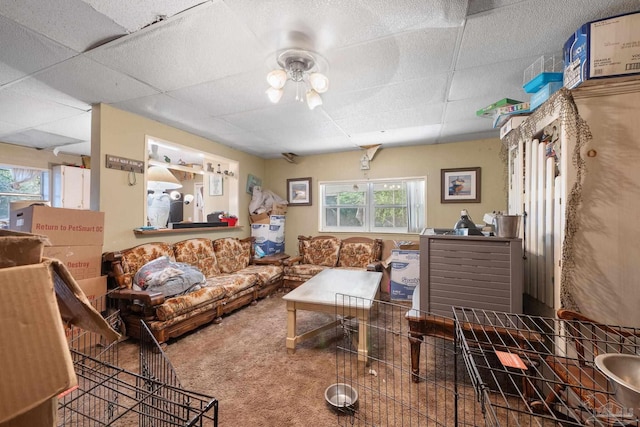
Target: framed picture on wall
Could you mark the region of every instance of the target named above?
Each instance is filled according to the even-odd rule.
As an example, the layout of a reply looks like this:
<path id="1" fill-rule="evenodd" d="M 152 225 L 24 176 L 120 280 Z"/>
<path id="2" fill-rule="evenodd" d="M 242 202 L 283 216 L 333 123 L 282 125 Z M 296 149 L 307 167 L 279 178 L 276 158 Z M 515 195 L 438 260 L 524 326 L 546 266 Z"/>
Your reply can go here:
<path id="1" fill-rule="evenodd" d="M 261 178 L 259 178 L 251 174 L 249 174 L 247 179 L 246 190 L 247 193 L 253 195 L 253 187 L 255 186 L 259 186 L 259 188 L 262 184 L 262 182 Z"/>
<path id="2" fill-rule="evenodd" d="M 477 203 L 481 202 L 480 182 L 481 178 L 481 167 L 470 167 L 472 168 L 441 169 L 441 203 Z"/>
<path id="3" fill-rule="evenodd" d="M 211 174 L 209 181 L 209 196 L 223 196 L 223 176 L 220 174 Z"/>
<path id="4" fill-rule="evenodd" d="M 289 206 L 312 206 L 312 194 L 311 185 L 312 177 L 287 179 L 287 200 Z"/>

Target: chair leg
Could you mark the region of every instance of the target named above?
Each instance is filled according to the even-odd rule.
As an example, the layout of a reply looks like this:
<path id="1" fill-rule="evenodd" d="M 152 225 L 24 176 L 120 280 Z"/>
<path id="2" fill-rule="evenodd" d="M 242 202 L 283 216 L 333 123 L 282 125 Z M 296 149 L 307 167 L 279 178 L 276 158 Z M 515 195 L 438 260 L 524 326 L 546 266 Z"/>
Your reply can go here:
<path id="1" fill-rule="evenodd" d="M 421 334 L 416 334 L 410 333 L 409 338 L 411 354 L 411 361 L 412 381 L 418 384 L 419 380 L 420 349 L 423 339 Z"/>
<path id="2" fill-rule="evenodd" d="M 529 404 L 534 412 L 540 414 L 548 413 L 547 408 L 551 408 L 559 399 L 560 394 L 563 393 L 567 386 L 563 384 L 555 384 L 553 387 L 553 391 L 548 394 L 544 402 L 540 401 L 534 401 Z"/>

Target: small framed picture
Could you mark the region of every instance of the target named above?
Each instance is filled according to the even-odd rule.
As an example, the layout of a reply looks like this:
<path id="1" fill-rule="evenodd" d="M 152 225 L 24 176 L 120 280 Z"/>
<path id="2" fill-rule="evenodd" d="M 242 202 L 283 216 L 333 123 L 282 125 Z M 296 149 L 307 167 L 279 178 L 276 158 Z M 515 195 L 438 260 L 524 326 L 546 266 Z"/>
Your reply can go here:
<path id="1" fill-rule="evenodd" d="M 262 185 L 262 181 L 261 178 L 259 178 L 251 174 L 249 174 L 247 179 L 246 190 L 247 193 L 253 195 L 253 187 L 256 186 L 260 187 Z"/>
<path id="2" fill-rule="evenodd" d="M 209 181 L 209 196 L 223 196 L 223 176 L 220 174 L 211 174 Z"/>
<path id="3" fill-rule="evenodd" d="M 312 206 L 312 192 L 311 185 L 312 177 L 287 179 L 287 199 L 289 206 Z"/>
<path id="4" fill-rule="evenodd" d="M 480 184 L 481 176 L 481 167 L 474 167 L 470 168 L 441 169 L 441 203 L 477 203 L 481 202 Z"/>

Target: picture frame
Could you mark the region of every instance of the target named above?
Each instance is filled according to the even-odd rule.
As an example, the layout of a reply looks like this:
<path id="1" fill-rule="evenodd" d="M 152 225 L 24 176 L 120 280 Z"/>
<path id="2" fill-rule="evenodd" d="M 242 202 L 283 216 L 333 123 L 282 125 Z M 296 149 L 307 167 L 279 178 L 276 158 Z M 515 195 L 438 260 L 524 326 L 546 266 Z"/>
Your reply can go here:
<path id="1" fill-rule="evenodd" d="M 212 174 L 209 178 L 209 196 L 223 196 L 223 176 L 219 174 Z"/>
<path id="2" fill-rule="evenodd" d="M 256 186 L 262 186 L 262 179 L 251 174 L 248 174 L 247 182 L 246 187 L 246 192 L 251 195 L 253 195 L 253 187 Z"/>
<path id="3" fill-rule="evenodd" d="M 468 167 L 466 168 L 441 169 L 441 203 L 481 203 L 481 167 Z"/>
<path id="4" fill-rule="evenodd" d="M 302 178 L 287 179 L 287 200 L 289 206 L 312 206 L 312 185 L 311 187 L 312 177 L 306 177 Z"/>

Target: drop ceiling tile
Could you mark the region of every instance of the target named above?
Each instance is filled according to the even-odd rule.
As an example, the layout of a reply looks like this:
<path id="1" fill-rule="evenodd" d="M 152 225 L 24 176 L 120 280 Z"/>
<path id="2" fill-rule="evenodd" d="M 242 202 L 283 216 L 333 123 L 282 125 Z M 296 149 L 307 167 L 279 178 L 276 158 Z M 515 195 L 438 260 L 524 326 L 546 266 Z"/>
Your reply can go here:
<path id="1" fill-rule="evenodd" d="M 35 129 L 41 131 L 56 134 L 63 135 L 76 140 L 86 141 L 91 139 L 91 123 L 92 115 L 90 111 L 70 117 L 36 127 Z"/>
<path id="2" fill-rule="evenodd" d="M 305 103 L 289 102 L 289 103 L 270 105 L 267 108 L 228 115 L 224 117 L 224 120 L 240 128 L 256 132 L 271 129 L 284 129 L 290 127 L 312 127 L 330 121 L 330 119 L 320 106 L 313 110 L 309 110 Z"/>
<path id="3" fill-rule="evenodd" d="M 41 149 L 63 145 L 67 144 L 80 142 L 79 140 L 60 135 L 32 129 L 26 131 L 4 136 L 2 141 L 23 146 L 37 148 Z"/>
<path id="4" fill-rule="evenodd" d="M 240 73 L 260 65 L 264 54 L 256 39 L 228 9 L 225 4 L 221 3 L 207 4 L 163 22 L 155 25 L 96 49 L 88 54 L 90 58 L 133 77 L 163 91 L 168 91 L 201 83 Z"/>
<path id="5" fill-rule="evenodd" d="M 561 52 L 565 41 L 578 27 L 587 22 L 598 18 L 636 10 L 640 7 L 638 1 L 622 1 L 610 0 L 593 2 L 578 0 L 564 0 L 560 2 L 553 0 L 529 0 L 492 10 L 492 13 L 473 15 L 468 18 L 460 48 L 460 54 L 456 66 L 457 70 L 475 67 L 493 62 L 498 63 L 512 59 Z"/>
<path id="6" fill-rule="evenodd" d="M 118 24 L 123 27 L 129 32 L 134 32 L 156 21 L 170 17 L 178 13 L 202 3 L 202 0 L 138 0 L 134 1 L 122 0 L 112 0 L 108 1 L 100 0 L 82 0 L 97 11 L 108 17 Z"/>
<path id="7" fill-rule="evenodd" d="M 350 92 L 335 92 L 329 91 L 322 95 L 324 102 L 323 107 L 333 119 L 339 119 L 355 115 L 375 114 L 385 111 L 401 110 L 409 108 L 422 108 L 435 103 L 444 103 L 448 82 L 448 75 L 440 74 L 429 78 L 410 80 L 384 86 Z"/>
<path id="8" fill-rule="evenodd" d="M 536 57 L 526 57 L 496 64 L 488 64 L 468 69 L 459 70 L 454 73 L 449 94 L 449 101 L 457 101 L 470 98 L 487 97 L 491 96 L 498 97 L 494 101 L 504 98 L 510 98 L 518 100 L 527 101 L 531 95 L 524 92 L 523 85 L 523 80 L 524 70 L 532 64 Z"/>
<path id="9" fill-rule="evenodd" d="M 14 2 L 6 1 L 2 3 L 2 14 L 28 28 L 78 52 L 82 52 L 93 46 L 126 34 L 125 29 L 81 0 L 60 0 L 52 1 L 30 0 L 22 0 Z"/>
<path id="10" fill-rule="evenodd" d="M 330 81 L 330 91 L 350 91 L 374 87 L 391 83 L 439 75 L 447 72 L 452 68 L 457 36 L 460 28 L 439 28 L 413 31 L 401 34 L 396 37 L 381 39 L 332 52 L 327 57 L 329 68 L 326 73 Z"/>
<path id="11" fill-rule="evenodd" d="M 10 87 L 12 91 L 35 98 L 43 99 L 71 107 L 87 111 L 91 109 L 91 105 L 76 98 L 68 94 L 56 89 L 41 81 L 36 76 L 30 76 L 19 81 L 11 85 Z"/>
<path id="12" fill-rule="evenodd" d="M 357 133 L 351 136 L 351 141 L 358 146 L 365 145 L 383 144 L 385 147 L 394 146 L 400 146 L 422 144 L 431 144 L 436 142 L 440 133 L 441 125 L 439 124 L 430 125 L 392 129 L 382 132 L 369 132 Z"/>
<path id="13" fill-rule="evenodd" d="M 388 111 L 380 113 L 348 117 L 348 118 L 336 120 L 336 123 L 349 135 L 365 132 L 383 132 L 390 129 L 396 129 L 406 127 L 413 127 L 436 124 L 440 122 L 442 115 L 443 104 L 426 105 L 424 109 L 411 109 Z"/>
<path id="14" fill-rule="evenodd" d="M 296 144 L 302 141 L 311 141 L 328 138 L 336 137 L 344 135 L 344 132 L 332 122 L 327 122 L 312 127 L 298 126 L 292 126 L 284 128 L 272 128 L 259 131 L 261 136 L 268 141 L 279 142 L 289 144 Z"/>
<path id="15" fill-rule="evenodd" d="M 4 17 L 0 15 L 0 85 L 14 81 L 32 73 L 72 57 L 76 53 L 71 50 Z"/>
<path id="16" fill-rule="evenodd" d="M 212 116 L 220 116 L 269 107 L 271 104 L 265 92 L 268 87 L 266 80 L 267 69 L 260 67 L 259 69 L 188 87 L 165 93 L 172 97 L 194 106 Z"/>
<path id="17" fill-rule="evenodd" d="M 130 112 L 168 124 L 172 125 L 181 123 L 186 126 L 191 123 L 195 124 L 200 120 L 213 120 L 203 112 L 183 102 L 162 94 L 158 94 L 140 98 L 133 99 L 112 104 L 114 107 L 123 109 Z"/>
<path id="18" fill-rule="evenodd" d="M 47 86 L 88 104 L 101 103 L 114 103 L 133 98 L 145 97 L 160 92 L 137 80 L 103 65 L 83 56 L 78 56 L 37 74 L 35 77 L 38 81 Z"/>
<path id="19" fill-rule="evenodd" d="M 0 91 L 0 116 L 2 120 L 19 126 L 28 127 L 33 127 L 59 120 L 75 116 L 82 112 L 78 109 L 58 104 L 47 100 L 39 99 L 24 95 L 8 89 Z"/>
<path id="20" fill-rule="evenodd" d="M 8 123 L 1 120 L 0 121 L 0 141 L 2 141 L 3 134 L 4 135 L 15 133 L 24 129 L 26 128 L 24 126 L 20 126 L 12 123 Z"/>
<path id="21" fill-rule="evenodd" d="M 294 46 L 324 53 L 337 48 L 361 43 L 370 40 L 383 38 L 412 29 L 457 27 L 463 24 L 466 11 L 466 1 L 433 0 L 429 1 L 411 0 L 398 0 L 391 2 L 384 0 L 366 0 L 342 2 L 339 6 L 331 1 L 302 2 L 297 0 L 287 0 L 279 2 L 275 7 L 273 2 L 258 2 L 250 0 L 231 1 L 229 6 L 254 34 L 274 51 Z"/>

